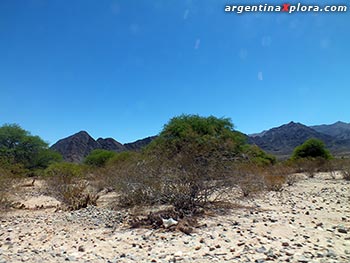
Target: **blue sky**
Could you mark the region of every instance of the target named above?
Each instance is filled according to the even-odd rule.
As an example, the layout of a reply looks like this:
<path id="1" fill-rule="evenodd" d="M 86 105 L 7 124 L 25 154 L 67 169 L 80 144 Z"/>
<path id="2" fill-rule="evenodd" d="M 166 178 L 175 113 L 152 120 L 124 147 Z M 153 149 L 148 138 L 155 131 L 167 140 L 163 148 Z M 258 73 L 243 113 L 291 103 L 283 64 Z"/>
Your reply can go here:
<path id="1" fill-rule="evenodd" d="M 350 74 L 350 12 L 331 14 L 278 14 L 260 13 L 239 15 L 224 13 L 225 4 L 237 4 L 237 1 L 208 0 L 189 1 L 163 0 L 138 1 L 56 0 L 1 0 L 0 5 L 0 123 L 18 123 L 24 128 L 52 143 L 81 130 L 86 130 L 94 137 L 113 137 L 123 143 L 128 142 L 158 133 L 170 118 L 183 113 L 207 116 L 230 117 L 238 130 L 247 133 L 257 132 L 292 121 L 301 122 L 308 125 L 334 122 L 340 120 L 349 122 Z"/>

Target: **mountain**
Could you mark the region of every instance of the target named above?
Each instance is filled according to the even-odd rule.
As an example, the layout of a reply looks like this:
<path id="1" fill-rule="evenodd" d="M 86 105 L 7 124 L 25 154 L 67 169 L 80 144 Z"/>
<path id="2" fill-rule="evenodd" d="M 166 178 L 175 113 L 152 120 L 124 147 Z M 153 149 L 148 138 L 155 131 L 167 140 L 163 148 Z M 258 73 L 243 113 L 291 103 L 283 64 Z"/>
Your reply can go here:
<path id="1" fill-rule="evenodd" d="M 124 144 L 124 147 L 127 149 L 125 150 L 129 150 L 133 151 L 138 150 L 146 146 L 154 140 L 158 136 L 152 136 L 150 137 L 149 137 L 135 141 L 136 142 L 128 143 Z"/>
<path id="2" fill-rule="evenodd" d="M 267 131 L 268 130 L 265 130 L 259 133 L 255 133 L 247 135 L 250 137 L 260 137 L 264 135 Z"/>
<path id="3" fill-rule="evenodd" d="M 313 129 L 321 133 L 323 133 L 332 136 L 337 139 L 340 140 L 350 140 L 350 123 L 347 123 L 339 121 L 335 123 L 328 125 L 321 125 L 309 126 Z"/>
<path id="4" fill-rule="evenodd" d="M 334 143 L 334 138 L 331 136 L 317 131 L 305 125 L 299 123 L 291 122 L 290 123 L 265 131 L 260 135 L 249 136 L 249 142 L 258 146 L 267 152 L 276 155 L 280 157 L 286 157 L 290 155 L 293 151 L 295 147 L 303 143 L 308 139 L 312 138 L 316 138 L 321 140 L 325 143 L 327 147 L 332 147 Z"/>
<path id="5" fill-rule="evenodd" d="M 322 140 L 333 155 L 341 156 L 350 155 L 350 123 L 340 122 L 328 125 L 317 125 L 309 127 L 300 123 L 292 122 L 284 125 L 247 136 L 249 144 L 255 144 L 265 151 L 275 155 L 280 158 L 288 158 L 292 153 L 295 147 L 304 143 L 307 139 L 314 138 Z M 73 135 L 58 141 L 51 148 L 61 153 L 66 161 L 73 162 L 81 162 L 93 149 L 103 149 L 117 152 L 128 151 L 137 151 L 146 146 L 158 136 L 152 136 L 130 143 L 122 144 L 112 138 L 99 138 L 95 140 L 84 130 Z"/>
<path id="6" fill-rule="evenodd" d="M 52 144 L 51 149 L 55 150 L 60 153 L 61 153 L 65 161 L 72 162 L 82 162 L 87 155 L 92 151 L 96 149 L 101 149 L 119 152 L 130 150 L 135 151 L 139 150 L 150 143 L 156 136 L 148 137 L 144 139 L 138 140 L 134 142 L 125 144 L 124 145 L 112 138 L 99 138 L 95 140 L 85 131 L 80 131 L 80 132 L 58 141 L 53 145 Z"/>
<path id="7" fill-rule="evenodd" d="M 86 131 L 81 131 L 66 138 L 60 140 L 50 147 L 63 155 L 64 161 L 73 162 L 81 162 L 92 150 L 97 149 L 101 147 L 99 143 L 92 138 Z"/>
<path id="8" fill-rule="evenodd" d="M 101 147 L 101 149 L 109 150 L 117 152 L 121 152 L 126 150 L 125 146 L 112 138 L 108 138 L 104 139 L 102 138 L 98 138 L 97 141 Z"/>

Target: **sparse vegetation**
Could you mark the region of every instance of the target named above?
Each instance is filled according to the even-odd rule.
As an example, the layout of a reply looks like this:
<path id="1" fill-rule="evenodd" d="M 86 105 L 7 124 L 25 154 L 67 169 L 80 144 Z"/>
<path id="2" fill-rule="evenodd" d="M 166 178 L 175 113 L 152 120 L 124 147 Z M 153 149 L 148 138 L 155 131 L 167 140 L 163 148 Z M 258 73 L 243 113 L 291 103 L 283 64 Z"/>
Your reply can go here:
<path id="1" fill-rule="evenodd" d="M 345 179 L 349 180 L 349 166 L 332 158 L 321 141 L 312 139 L 307 141 L 302 145 L 296 148 L 291 159 L 286 162 L 277 162 L 274 156 L 267 154 L 255 145 L 248 145 L 244 135 L 234 130 L 230 119 L 212 117 L 201 117 L 197 115 L 181 115 L 170 120 L 156 139 L 141 152 L 125 152 L 119 153 L 103 150 L 95 150 L 83 160 L 85 165 L 59 162 L 60 156 L 56 153 L 49 150 L 44 142 L 39 137 L 34 137 L 16 125 L 6 125 L 0 129 L 5 134 L 11 134 L 11 139 L 2 139 L 1 158 L 2 174 L 30 174 L 32 170 L 46 168 L 44 174 L 46 179 L 49 192 L 59 200 L 69 209 L 78 209 L 91 204 L 96 204 L 97 192 L 103 189 L 112 189 L 117 191 L 120 197 L 119 205 L 130 206 L 164 204 L 173 206 L 177 215 L 181 217 L 195 214 L 210 203 L 219 202 L 224 195 L 237 187 L 241 189 L 243 197 L 251 197 L 263 191 L 280 191 L 296 182 L 295 172 L 305 172 L 312 178 L 316 172 L 337 169 L 343 174 Z M 23 140 L 32 142 L 35 146 L 27 148 L 32 150 L 29 155 L 24 146 L 19 148 Z M 1 194 L 8 181 L 2 176 L 0 190 Z M 94 194 L 88 191 L 89 185 L 94 187 Z M 26 140 L 26 135 L 31 138 Z"/>
<path id="2" fill-rule="evenodd" d="M 344 167 L 342 171 L 341 170 L 344 179 L 347 181 L 350 181 L 350 165 L 349 165 L 345 167 Z"/>
<path id="3" fill-rule="evenodd" d="M 350 181 L 350 159 L 340 159 L 335 162 L 333 162 L 333 171 L 334 171 L 338 170 L 341 174 L 344 180 L 349 181 Z"/>
<path id="4" fill-rule="evenodd" d="M 67 209 L 72 210 L 76 210 L 85 207 L 90 204 L 92 205 L 96 205 L 97 196 L 87 192 L 88 181 L 84 180 L 83 173 L 83 167 L 80 165 L 72 163 L 57 163 L 49 166 L 45 171 L 47 178 L 48 192 L 55 197 L 65 205 Z"/>
<path id="5" fill-rule="evenodd" d="M 7 197 L 7 193 L 11 190 L 13 181 L 13 175 L 11 175 L 11 173 L 0 167 L 0 210 L 6 209 L 9 208 L 10 204 Z"/>
<path id="6" fill-rule="evenodd" d="M 254 146 L 247 145 L 242 134 L 233 130 L 233 125 L 229 119 L 211 117 L 202 117 L 195 115 L 184 115 L 171 119 L 157 138 L 137 158 L 120 163 L 112 168 L 110 166 L 110 173 L 119 179 L 117 188 L 121 191 L 123 204 L 127 205 L 163 203 L 173 205 L 177 211 L 184 213 L 193 213 L 199 207 L 203 207 L 215 196 L 221 196 L 223 192 L 238 183 L 240 174 L 234 167 L 237 162 L 264 163 L 270 164 L 276 160 Z"/>

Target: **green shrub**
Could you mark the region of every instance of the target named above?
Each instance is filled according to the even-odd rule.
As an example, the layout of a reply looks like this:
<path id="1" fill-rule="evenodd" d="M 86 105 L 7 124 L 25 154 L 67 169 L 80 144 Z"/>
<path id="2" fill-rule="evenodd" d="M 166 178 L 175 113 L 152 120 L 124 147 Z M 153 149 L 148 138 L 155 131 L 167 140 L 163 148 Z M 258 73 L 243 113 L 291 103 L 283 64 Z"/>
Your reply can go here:
<path id="1" fill-rule="evenodd" d="M 245 154 L 248 158 L 249 162 L 259 165 L 271 165 L 276 163 L 276 157 L 270 154 L 268 154 L 255 145 L 246 145 L 244 148 L 244 152 Z"/>
<path id="2" fill-rule="evenodd" d="M 232 187 L 240 182 L 248 187 L 263 189 L 264 185 L 263 176 L 259 175 L 258 180 L 254 173 L 253 180 L 250 174 L 237 172 L 236 166 L 237 162 L 257 163 L 261 166 L 274 163 L 276 158 L 265 153 L 256 146 L 249 146 L 246 142 L 246 136 L 234 130 L 229 118 L 203 117 L 196 115 L 181 115 L 170 120 L 164 127 L 159 136 L 140 153 L 136 155 L 122 154 L 113 157 L 105 168 L 109 178 L 114 178 L 116 187 L 120 192 L 121 204 L 126 205 L 162 204 L 172 205 L 179 214 L 190 214 L 205 206 L 216 198 L 216 202 Z M 242 177 L 246 181 L 243 183 Z"/>
<path id="3" fill-rule="evenodd" d="M 296 147 L 293 152 L 292 157 L 293 160 L 305 158 L 322 158 L 328 160 L 332 158 L 331 154 L 330 153 L 325 147 L 324 143 L 320 140 L 312 138 L 306 141 L 301 145 Z"/>
<path id="4" fill-rule="evenodd" d="M 51 165 L 45 170 L 45 174 L 49 177 L 59 177 L 63 179 L 61 180 L 67 180 L 68 183 L 71 179 L 76 178 L 82 177 L 83 173 L 83 168 L 81 165 L 73 163 L 61 162 L 63 163 L 55 163 Z"/>
<path id="5" fill-rule="evenodd" d="M 115 156 L 116 156 L 116 154 L 115 152 L 101 149 L 98 149 L 94 150 L 85 158 L 84 163 L 93 166 L 100 167 L 104 166 L 107 162 L 109 160 Z"/>
<path id="6" fill-rule="evenodd" d="M 158 137 L 144 150 L 143 155 L 132 163 L 128 163 L 121 172 L 119 184 L 119 188 L 122 192 L 123 203 L 134 205 L 140 202 L 153 204 L 158 203 L 172 204 L 176 210 L 185 213 L 192 213 L 197 207 L 206 205 L 213 194 L 222 191 L 231 181 L 231 171 L 230 166 L 237 156 L 241 156 L 245 142 L 245 137 L 240 133 L 233 130 L 233 125 L 229 119 L 211 117 L 202 117 L 195 115 L 181 115 L 170 120 Z"/>
<path id="7" fill-rule="evenodd" d="M 131 160 L 136 156 L 140 155 L 139 154 L 138 152 L 124 151 L 126 152 L 117 153 L 111 158 L 108 160 L 107 165 L 114 166 L 112 165 L 117 165 L 126 161 Z"/>

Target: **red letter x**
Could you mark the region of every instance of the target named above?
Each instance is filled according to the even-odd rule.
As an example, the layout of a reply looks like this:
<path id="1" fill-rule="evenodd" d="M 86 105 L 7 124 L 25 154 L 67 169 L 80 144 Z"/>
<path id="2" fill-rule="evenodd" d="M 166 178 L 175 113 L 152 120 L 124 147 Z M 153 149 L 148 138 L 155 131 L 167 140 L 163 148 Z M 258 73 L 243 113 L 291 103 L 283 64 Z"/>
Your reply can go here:
<path id="1" fill-rule="evenodd" d="M 283 4 L 283 8 L 282 11 L 287 12 L 289 11 L 289 8 L 291 4 Z"/>

